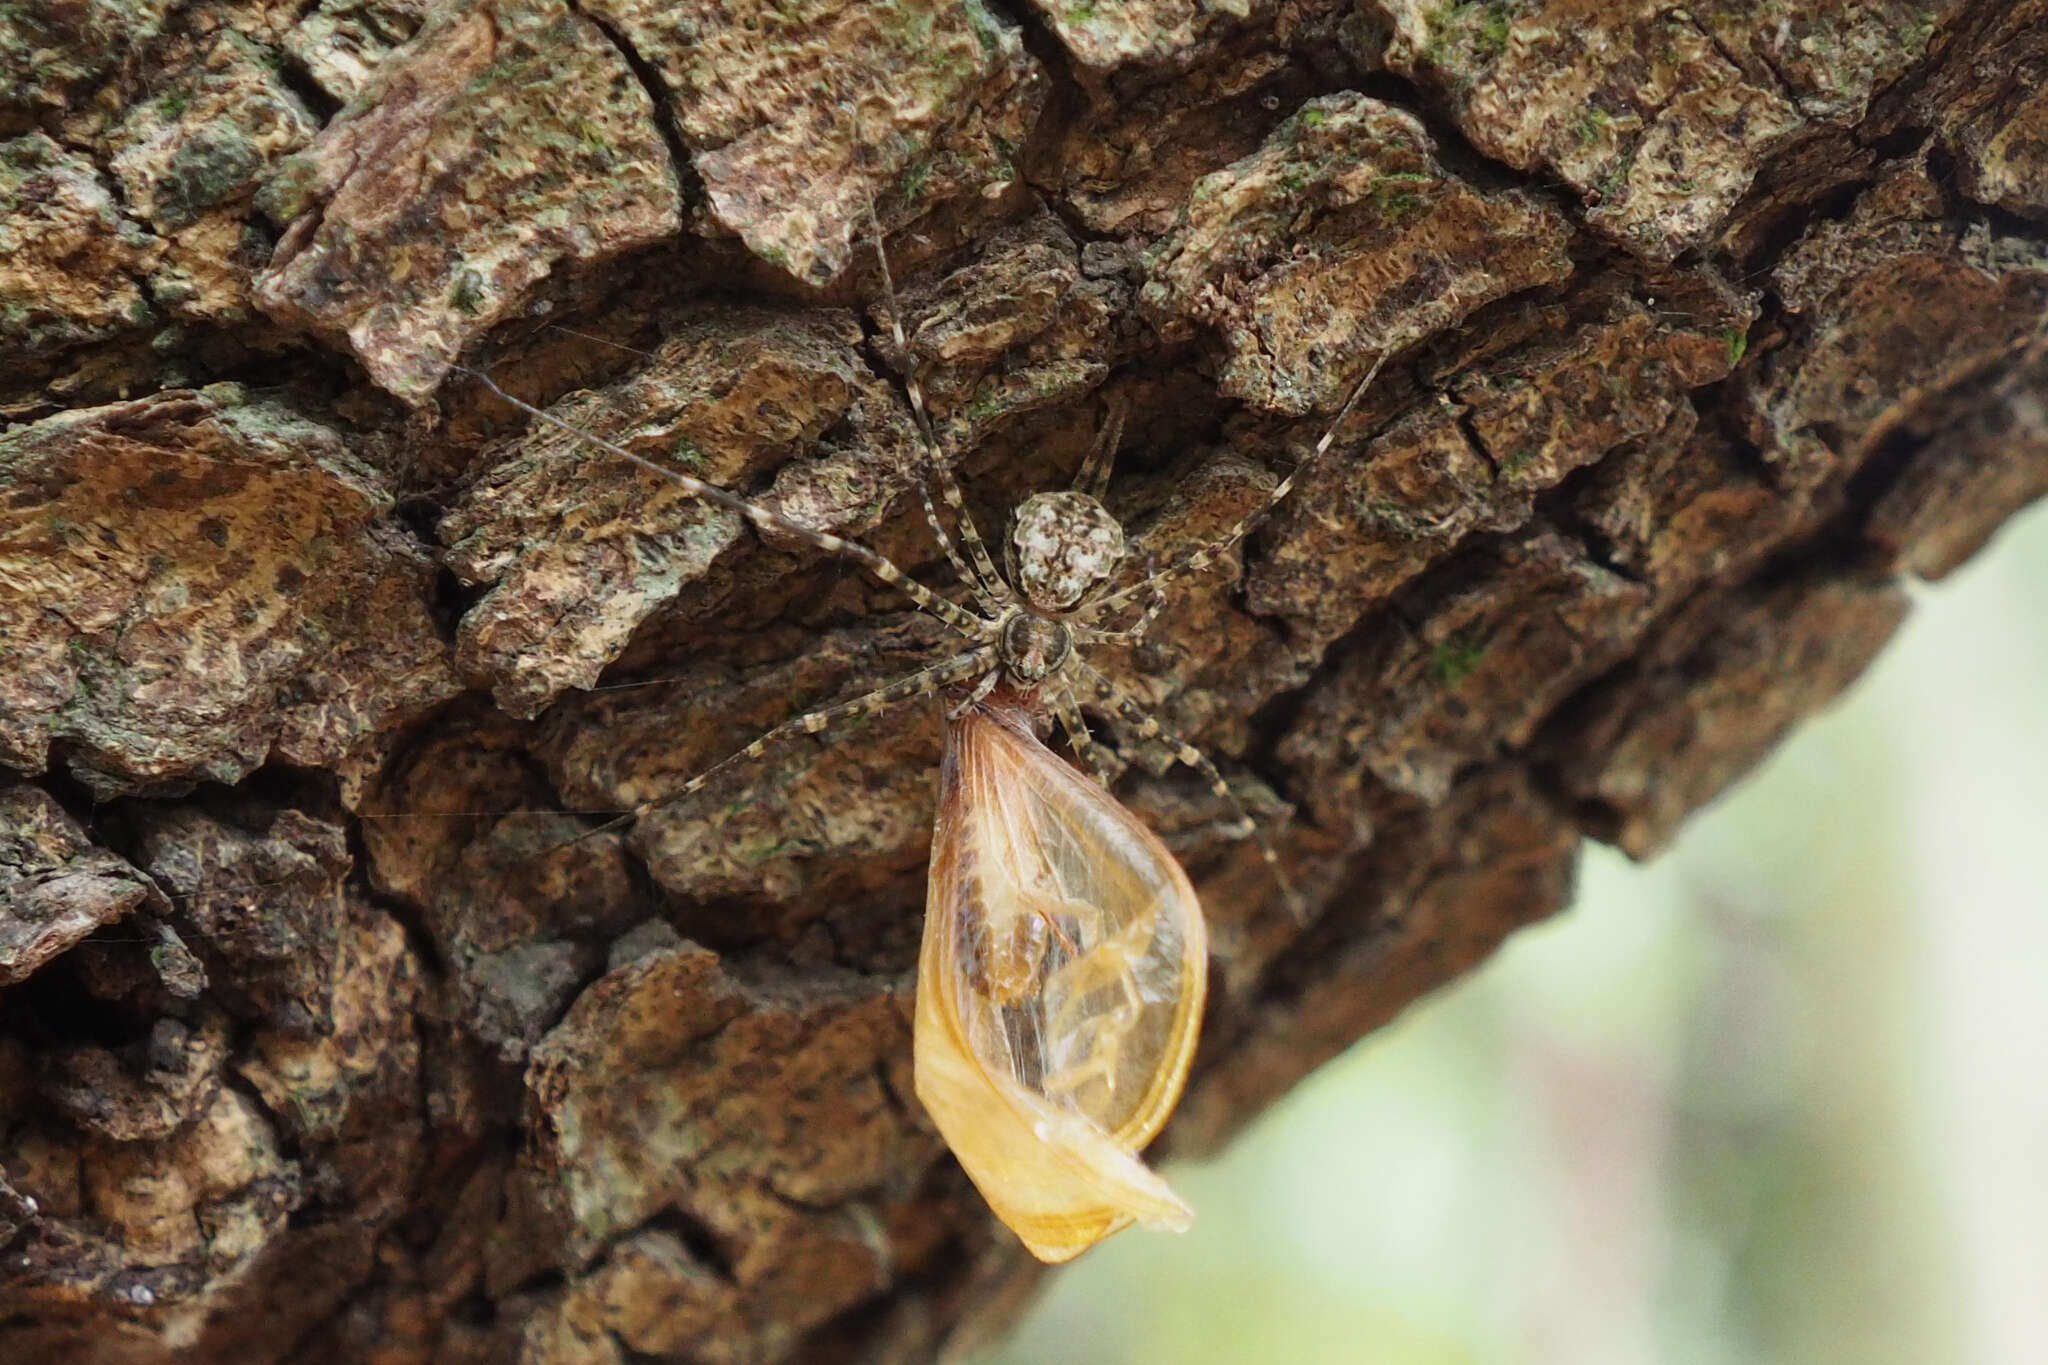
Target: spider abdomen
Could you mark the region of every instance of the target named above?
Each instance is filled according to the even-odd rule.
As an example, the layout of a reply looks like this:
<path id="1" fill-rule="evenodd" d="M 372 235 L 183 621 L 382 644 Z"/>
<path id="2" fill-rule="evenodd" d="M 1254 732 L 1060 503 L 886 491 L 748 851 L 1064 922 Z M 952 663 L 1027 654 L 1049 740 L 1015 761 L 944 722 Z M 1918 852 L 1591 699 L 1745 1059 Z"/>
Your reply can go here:
<path id="1" fill-rule="evenodd" d="M 1125 543 L 1122 527 L 1095 496 L 1074 489 L 1033 494 L 1016 508 L 1010 543 L 1013 576 L 1018 590 L 1033 604 L 1047 610 L 1065 610 L 1114 572 L 1124 557 Z"/>

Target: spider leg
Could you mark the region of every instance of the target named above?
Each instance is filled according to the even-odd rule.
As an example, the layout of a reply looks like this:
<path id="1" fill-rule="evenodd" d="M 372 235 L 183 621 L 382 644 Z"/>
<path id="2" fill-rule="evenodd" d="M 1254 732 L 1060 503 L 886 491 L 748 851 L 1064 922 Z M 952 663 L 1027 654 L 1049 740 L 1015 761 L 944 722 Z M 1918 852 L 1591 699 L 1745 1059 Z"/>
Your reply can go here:
<path id="1" fill-rule="evenodd" d="M 1000 681 L 1003 675 L 1001 668 L 991 667 L 988 672 L 962 700 L 948 710 L 949 718 L 957 719 L 986 698 Z"/>
<path id="2" fill-rule="evenodd" d="M 1178 576 L 1206 568 L 1259 524 L 1289 493 L 1302 476 L 1327 452 L 1341 426 L 1379 372 L 1387 357 L 1383 352 L 1355 387 L 1309 454 L 1277 484 L 1268 497 L 1221 536 L 1176 558 L 1162 571 L 1094 599 L 1080 614 L 1090 618 L 1100 611 L 1119 604 Z"/>
<path id="3" fill-rule="evenodd" d="M 696 774 L 674 791 L 654 801 L 642 803 L 629 812 L 584 831 L 542 852 L 550 852 L 628 825 L 689 796 L 729 768 L 760 756 L 774 743 L 799 734 L 818 734 L 836 721 L 876 712 L 896 703 L 924 696 L 984 669 L 995 671 L 997 648 L 993 645 L 983 645 L 925 667 L 885 686 L 838 704 L 794 717 L 762 733 L 750 743 Z"/>
<path id="4" fill-rule="evenodd" d="M 1148 574 L 1143 583 L 1150 586 L 1150 599 L 1138 619 L 1130 626 L 1117 631 L 1079 625 L 1073 628 L 1075 638 L 1079 643 L 1115 645 L 1135 647 L 1142 644 L 1147 633 L 1166 604 L 1166 596 L 1159 586 L 1159 577 L 1151 571 L 1151 563 L 1148 559 Z"/>
<path id="5" fill-rule="evenodd" d="M 635 811 L 636 816 L 675 802 L 699 790 L 729 766 L 760 756 L 774 742 L 800 734 L 816 734 L 838 721 L 879 711 L 895 703 L 923 696 L 984 669 L 993 671 L 997 652 L 994 645 L 984 645 L 930 665 L 885 686 L 841 703 L 794 717 L 766 731 L 749 744 L 697 774 L 655 806 L 644 806 Z"/>
<path id="6" fill-rule="evenodd" d="M 928 456 L 915 481 L 921 505 L 929 527 L 958 578 L 968 589 L 979 605 L 992 614 L 1000 609 L 985 581 L 968 564 L 951 534 L 946 530 L 932 496 L 930 478 L 931 460 Z"/>
<path id="7" fill-rule="evenodd" d="M 1119 396 L 1109 399 L 1107 416 L 1086 459 L 1076 474 L 1072 486 L 1074 490 L 1090 494 L 1100 501 L 1107 490 L 1115 453 L 1120 442 L 1129 407 L 1128 401 Z"/>
<path id="8" fill-rule="evenodd" d="M 945 503 L 954 515 L 960 542 L 972 567 L 962 559 L 942 527 L 928 490 L 920 479 L 920 489 L 929 522 L 955 568 L 975 592 L 978 601 L 991 612 L 1015 599 L 1012 590 L 993 564 L 931 424 L 917 373 L 917 365 L 902 328 L 900 303 L 896 297 L 879 220 L 870 203 L 869 216 L 875 232 L 874 247 L 886 301 L 893 344 L 904 364 L 904 380 L 915 423 L 926 446 L 928 467 Z"/>
<path id="9" fill-rule="evenodd" d="M 917 606 L 973 639 L 990 639 L 986 623 L 969 610 L 912 579 L 883 556 L 864 545 L 802 523 L 733 494 L 727 490 L 677 471 L 583 430 L 504 390 L 487 374 L 452 362 L 450 367 L 479 381 L 489 390 L 528 415 L 560 429 L 633 464 L 682 485 L 686 491 L 740 515 L 758 528 L 779 530 L 792 534 L 827 552 L 852 559 L 880 581 L 905 593 Z"/>
<path id="10" fill-rule="evenodd" d="M 1086 762 L 1099 784 L 1107 789 L 1113 780 L 1105 752 L 1092 738 L 1072 687 L 1062 687 L 1054 698 L 1053 708 L 1076 756 Z"/>
<path id="11" fill-rule="evenodd" d="M 1165 730 L 1138 702 L 1126 695 L 1107 678 L 1086 663 L 1078 660 L 1073 663 L 1094 689 L 1099 699 L 1125 717 L 1136 729 L 1141 739 L 1155 739 L 1169 747 L 1176 760 L 1192 768 L 1207 781 L 1211 791 L 1237 813 L 1231 829 L 1234 838 L 1252 837 L 1288 905 L 1298 920 L 1307 919 L 1307 908 L 1282 867 L 1271 844 L 1212 761 L 1201 750 Z"/>
<path id="12" fill-rule="evenodd" d="M 931 452 L 936 438 L 921 419 L 918 426 L 926 454 L 916 473 L 915 484 L 928 526 L 957 577 L 984 609 L 993 612 L 998 605 L 984 577 L 963 558 L 958 544 L 942 522 L 932 494 L 931 482 L 935 477 L 932 467 L 936 462 Z M 900 326 L 895 321 L 897 307 L 891 286 L 886 289 L 893 333 L 898 350 L 902 351 L 906 371 L 914 367 L 914 361 L 905 350 Z M 886 285 L 889 279 L 879 223 L 870 205 L 870 217 L 875 226 L 875 247 Z M 922 396 L 913 375 L 905 386 L 912 392 L 913 409 L 921 414 Z"/>

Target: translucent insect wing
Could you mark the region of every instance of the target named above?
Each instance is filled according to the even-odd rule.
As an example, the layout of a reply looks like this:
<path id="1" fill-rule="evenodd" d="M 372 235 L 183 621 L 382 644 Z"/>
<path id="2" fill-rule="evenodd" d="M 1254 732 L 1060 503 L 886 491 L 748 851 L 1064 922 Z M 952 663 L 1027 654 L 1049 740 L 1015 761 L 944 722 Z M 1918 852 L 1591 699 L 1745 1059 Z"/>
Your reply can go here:
<path id="1" fill-rule="evenodd" d="M 1206 984 L 1206 936 L 1198 902 L 1184 872 L 1156 836 L 1103 790 L 1044 748 L 1019 716 L 979 706 L 949 722 L 920 963 L 915 1046 L 917 1092 L 967 1172 L 999 1217 L 1044 1261 L 1063 1261 L 1136 1220 L 1179 1231 L 1192 1212 L 1135 1154 L 1160 1130 L 1179 1098 L 1198 1035 Z M 992 971 L 991 951 L 1013 958 Z"/>

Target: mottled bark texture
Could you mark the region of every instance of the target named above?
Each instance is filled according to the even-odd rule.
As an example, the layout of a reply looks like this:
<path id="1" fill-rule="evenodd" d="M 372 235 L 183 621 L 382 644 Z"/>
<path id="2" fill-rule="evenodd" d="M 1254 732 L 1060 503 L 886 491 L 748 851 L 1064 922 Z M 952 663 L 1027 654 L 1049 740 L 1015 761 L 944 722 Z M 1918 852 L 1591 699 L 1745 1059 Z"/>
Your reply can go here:
<path id="1" fill-rule="evenodd" d="M 769 723 L 928 661 L 946 632 L 858 574 L 523 417 L 454 365 L 475 366 L 564 419 L 933 571 L 943 567 L 908 483 L 920 453 L 866 238 L 884 226 L 935 425 L 987 525 L 1021 494 L 1066 480 L 1113 405 L 1130 412 L 1111 503 L 1155 561 L 1230 523 L 1302 455 L 1375 355 L 1388 368 L 1293 499 L 1223 570 L 1178 585 L 1147 646 L 1098 661 L 1225 766 L 1315 906 L 1302 928 L 1204 787 L 1110 721 L 1122 798 L 1170 839 L 1214 921 L 1213 1009 L 1170 1152 L 1209 1150 L 1318 1063 L 1566 900 L 1582 838 L 1645 854 L 1855 676 L 1901 620 L 1904 576 L 1946 573 L 2048 481 L 2048 0 L 1484 0 L 966 0 L 458 0 L 19 0 L 0 6 L 0 1261 L 0 1359 L 51 1363 L 913 1361 L 1002 1321 L 1037 1272 L 983 1211 L 910 1094 L 908 1015 L 940 737 L 930 702 L 791 745 L 631 824 L 571 841 L 607 812 L 655 800 Z"/>

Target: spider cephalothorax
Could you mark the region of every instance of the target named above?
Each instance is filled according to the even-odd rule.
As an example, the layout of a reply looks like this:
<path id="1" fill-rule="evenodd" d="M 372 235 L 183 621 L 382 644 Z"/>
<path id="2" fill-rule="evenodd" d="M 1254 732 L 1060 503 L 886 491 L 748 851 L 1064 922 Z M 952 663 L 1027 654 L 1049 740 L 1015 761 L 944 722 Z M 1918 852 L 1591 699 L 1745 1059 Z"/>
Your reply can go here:
<path id="1" fill-rule="evenodd" d="M 1013 609 L 1003 627 L 1001 639 L 1003 665 L 1017 683 L 1026 687 L 1040 683 L 1060 670 L 1072 654 L 1073 634 L 1068 625 L 1019 606 Z"/>

